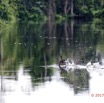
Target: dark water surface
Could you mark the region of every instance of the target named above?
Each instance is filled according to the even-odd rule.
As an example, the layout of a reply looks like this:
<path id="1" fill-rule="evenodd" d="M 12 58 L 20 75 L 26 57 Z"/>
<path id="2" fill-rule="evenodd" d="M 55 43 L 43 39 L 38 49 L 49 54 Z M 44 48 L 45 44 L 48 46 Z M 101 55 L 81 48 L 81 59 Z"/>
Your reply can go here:
<path id="1" fill-rule="evenodd" d="M 60 23 L 49 22 L 45 23 L 31 23 L 33 22 L 25 23 L 12 24 L 0 32 L 0 58 L 1 56 L 0 63 L 1 67 L 0 72 L 0 103 L 57 103 L 55 102 L 62 103 L 84 103 L 103 103 L 104 99 L 104 68 L 103 70 L 104 62 L 104 30 L 102 26 L 94 21 L 87 22 L 80 20 L 73 20 L 68 22 Z M 64 59 L 70 58 L 76 64 L 81 66 L 87 64 L 88 62 L 99 63 L 102 65 L 102 68 L 96 67 L 97 68 L 90 71 L 79 69 L 71 71 L 67 73 L 60 72 L 58 64 L 61 59 L 60 56 Z M 101 96 L 96 97 L 96 94 L 98 94 Z"/>

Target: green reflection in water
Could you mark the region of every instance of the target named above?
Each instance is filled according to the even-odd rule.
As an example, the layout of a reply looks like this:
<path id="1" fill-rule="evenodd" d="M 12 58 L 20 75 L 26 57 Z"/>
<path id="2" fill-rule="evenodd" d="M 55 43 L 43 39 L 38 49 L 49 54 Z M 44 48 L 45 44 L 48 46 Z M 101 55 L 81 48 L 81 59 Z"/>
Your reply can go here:
<path id="1" fill-rule="evenodd" d="M 47 76 L 51 77 L 53 74 L 53 69 L 47 69 L 47 74 L 45 74 L 45 68 L 40 67 L 42 66 L 46 66 L 52 64 L 57 64 L 60 60 L 60 56 L 62 56 L 64 60 L 65 59 L 69 58 L 73 59 L 76 64 L 85 64 L 91 60 L 94 62 L 99 60 L 97 57 L 97 49 L 99 49 L 99 51 L 103 53 L 103 48 L 102 50 L 103 42 L 103 29 L 99 27 L 100 25 L 97 25 L 93 22 L 86 22 L 78 20 L 74 21 L 75 20 L 70 21 L 66 21 L 65 23 L 61 23 L 57 24 L 55 22 L 39 23 L 41 24 L 35 23 L 18 23 L 12 24 L 6 27 L 2 31 L 0 28 L 1 37 L 0 37 L 2 41 L 1 42 L 3 54 L 0 55 L 4 57 L 0 60 L 4 62 L 0 64 L 3 65 L 3 71 L 7 70 L 16 72 L 13 75 L 12 72 L 3 72 L 4 74 L 2 75 L 9 75 L 7 76 L 15 75 L 15 77 L 20 64 L 24 64 L 24 69 L 29 70 L 30 76 L 31 74 L 33 85 L 34 83 L 35 82 L 44 82 L 44 81 L 44 77 Z M 74 81 L 78 81 L 80 88 L 83 88 L 82 84 L 84 85 L 80 80 L 80 79 Z M 86 81 L 87 84 L 88 80 L 83 76 L 81 78 Z M 43 79 L 39 80 L 38 78 L 43 78 Z M 74 79 L 73 76 L 70 78 Z"/>
<path id="2" fill-rule="evenodd" d="M 73 71 L 68 72 L 70 73 L 62 73 L 60 74 L 64 77 L 66 77 L 62 80 L 69 84 L 73 84 L 72 85 L 74 89 L 74 93 L 76 94 L 82 91 L 89 90 L 89 74 L 87 70 L 85 69 L 76 69 Z"/>

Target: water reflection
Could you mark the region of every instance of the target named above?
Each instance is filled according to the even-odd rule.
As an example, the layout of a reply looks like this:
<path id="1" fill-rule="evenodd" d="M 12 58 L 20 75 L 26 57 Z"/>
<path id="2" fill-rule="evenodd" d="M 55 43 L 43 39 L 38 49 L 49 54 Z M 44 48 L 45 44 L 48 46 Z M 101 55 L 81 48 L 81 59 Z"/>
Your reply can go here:
<path id="1" fill-rule="evenodd" d="M 71 20 L 73 21 L 67 21 L 64 23 L 46 22 L 48 23 L 19 23 L 13 24 L 1 31 L 0 44 L 1 42 L 0 51 L 0 66 L 1 64 L 0 74 L 1 78 L 0 79 L 0 99 L 1 103 L 9 103 L 20 102 L 21 99 L 25 103 L 29 102 L 33 103 L 33 97 L 35 97 L 37 102 L 41 103 L 42 101 L 46 102 L 47 98 L 54 102 L 58 101 L 62 103 L 66 102 L 67 103 L 71 100 L 69 100 L 70 97 L 77 98 L 78 95 L 86 95 L 86 100 L 90 98 L 89 94 L 93 93 L 97 93 L 104 89 L 102 82 L 104 78 L 104 70 L 99 70 L 97 69 L 93 71 L 89 72 L 83 68 L 83 70 L 79 69 L 65 73 L 60 72 L 58 65 L 61 55 L 63 59 L 71 58 L 76 64 L 80 65 L 84 65 L 90 61 L 94 62 L 98 62 L 104 65 L 104 52 L 103 48 L 104 42 L 104 36 L 103 28 L 101 28 L 92 21 L 87 23 L 82 21 L 76 20 L 77 21 Z M 74 102 L 77 100 L 81 101 L 78 99 L 74 100 L 70 99 Z M 97 88 L 93 88 L 96 84 Z"/>
<path id="2" fill-rule="evenodd" d="M 84 91 L 89 90 L 89 77 L 90 79 L 88 71 L 85 69 L 76 69 L 73 71 L 68 72 L 70 73 L 62 73 L 64 72 L 61 73 L 63 77 L 64 76 L 66 78 L 63 78 L 64 82 L 69 83 L 67 84 L 71 84 L 74 89 L 74 93 L 76 94 Z"/>

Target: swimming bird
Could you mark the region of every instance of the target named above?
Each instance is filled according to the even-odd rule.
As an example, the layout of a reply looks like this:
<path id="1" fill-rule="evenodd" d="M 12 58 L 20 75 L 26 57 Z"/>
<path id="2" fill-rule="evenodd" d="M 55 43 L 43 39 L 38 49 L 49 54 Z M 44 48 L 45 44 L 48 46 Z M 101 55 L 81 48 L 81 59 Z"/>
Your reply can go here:
<path id="1" fill-rule="evenodd" d="M 59 66 L 60 70 L 65 72 L 66 70 L 65 71 L 66 65 L 66 60 L 61 57 L 63 56 L 60 56 L 61 60 L 59 62 Z"/>

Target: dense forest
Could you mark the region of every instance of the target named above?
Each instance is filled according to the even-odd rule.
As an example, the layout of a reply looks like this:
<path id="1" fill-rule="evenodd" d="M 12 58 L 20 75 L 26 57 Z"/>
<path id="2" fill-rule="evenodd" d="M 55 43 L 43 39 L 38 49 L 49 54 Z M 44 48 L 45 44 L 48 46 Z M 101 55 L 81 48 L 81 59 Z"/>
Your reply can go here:
<path id="1" fill-rule="evenodd" d="M 91 18 L 95 17 L 102 18 L 104 17 L 104 0 L 0 0 L 0 21 L 23 20 L 33 20 L 37 21 L 49 19 L 49 20 L 60 19 L 64 19 L 72 17 L 87 17 Z"/>

